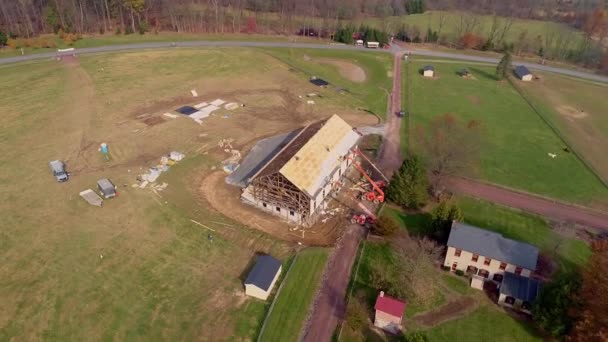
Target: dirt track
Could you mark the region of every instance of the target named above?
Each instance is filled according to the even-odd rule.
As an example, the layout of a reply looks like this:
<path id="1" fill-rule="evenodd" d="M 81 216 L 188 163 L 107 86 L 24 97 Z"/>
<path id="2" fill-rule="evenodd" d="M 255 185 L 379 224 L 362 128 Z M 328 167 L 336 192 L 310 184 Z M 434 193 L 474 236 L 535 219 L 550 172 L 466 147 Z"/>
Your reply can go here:
<path id="1" fill-rule="evenodd" d="M 457 193 L 461 193 L 493 202 L 531 212 L 544 216 L 551 219 L 576 223 L 581 225 L 608 230 L 608 214 L 549 200 L 529 194 L 522 193 L 496 186 L 460 178 L 451 178 L 448 183 L 448 188 Z"/>
<path id="2" fill-rule="evenodd" d="M 402 157 L 400 151 L 400 135 L 401 119 L 394 114 L 401 110 L 401 54 L 396 54 L 394 58 L 393 75 L 393 89 L 391 95 L 391 102 L 388 109 L 385 138 L 380 155 L 380 168 L 384 170 L 386 174 L 390 175 L 401 165 Z"/>
<path id="3" fill-rule="evenodd" d="M 358 225 L 350 225 L 346 230 L 337 246 L 325 271 L 320 289 L 315 299 L 309 321 L 302 331 L 303 341 L 317 342 L 318 341 L 330 341 L 338 323 L 345 318 L 346 306 L 345 298 L 352 268 L 357 252 L 359 243 L 362 239 L 365 233 L 364 228 Z"/>
<path id="4" fill-rule="evenodd" d="M 332 257 L 331 263 L 325 272 L 321 288 L 315 299 L 311 315 L 311 319 L 304 328 L 302 334 L 304 341 L 330 341 L 337 325 L 345 317 L 346 305 L 345 298 L 352 267 L 357 251 L 357 247 L 364 234 L 364 229 L 357 225 L 351 225 L 346 229 L 346 233 L 342 236 L 340 244 Z M 400 110 L 401 102 L 400 92 L 401 88 L 401 55 L 396 55 L 394 60 L 393 75 L 393 89 L 387 115 L 386 136 L 381 152 L 379 166 L 389 175 L 401 165 L 400 143 L 400 131 L 401 119 L 392 113 Z"/>

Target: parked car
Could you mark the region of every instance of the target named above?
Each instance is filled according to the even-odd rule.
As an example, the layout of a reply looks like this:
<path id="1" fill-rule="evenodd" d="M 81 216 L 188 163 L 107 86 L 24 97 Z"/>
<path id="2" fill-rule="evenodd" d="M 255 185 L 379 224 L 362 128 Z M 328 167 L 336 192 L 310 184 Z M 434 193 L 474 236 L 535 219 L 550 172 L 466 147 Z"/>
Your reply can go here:
<path id="1" fill-rule="evenodd" d="M 401 118 L 405 117 L 407 113 L 405 112 L 407 111 L 405 111 L 401 110 L 403 111 L 398 111 L 396 114 L 397 117 Z"/>
<path id="2" fill-rule="evenodd" d="M 58 160 L 55 160 L 48 163 L 51 171 L 58 182 L 64 182 L 68 180 L 69 178 L 69 174 L 65 169 L 65 165 L 62 161 Z"/>

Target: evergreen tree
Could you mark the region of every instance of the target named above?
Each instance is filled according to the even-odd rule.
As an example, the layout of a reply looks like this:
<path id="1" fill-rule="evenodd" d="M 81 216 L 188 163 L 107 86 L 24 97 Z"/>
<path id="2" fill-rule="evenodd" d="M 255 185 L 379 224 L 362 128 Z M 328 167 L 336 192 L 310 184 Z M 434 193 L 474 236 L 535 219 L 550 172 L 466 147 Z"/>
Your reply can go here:
<path id="1" fill-rule="evenodd" d="M 512 58 L 510 53 L 511 52 L 507 51 L 502 58 L 498 64 L 496 70 L 496 75 L 498 80 L 502 80 L 506 78 L 508 74 L 509 70 L 513 69 L 512 68 L 511 62 Z"/>
<path id="2" fill-rule="evenodd" d="M 425 167 L 420 159 L 416 155 L 412 155 L 405 159 L 402 165 L 394 175 L 387 189 L 387 195 L 389 199 L 397 204 L 405 207 L 414 209 L 419 208 L 425 205 L 428 199 L 428 190 L 429 184 Z"/>
<path id="3" fill-rule="evenodd" d="M 451 228 L 453 221 L 462 221 L 463 217 L 462 213 L 459 207 L 452 203 L 448 203 L 447 201 L 443 201 L 435 208 L 433 210 L 431 214 L 431 227 L 433 231 L 434 236 L 441 242 L 447 241 Z"/>

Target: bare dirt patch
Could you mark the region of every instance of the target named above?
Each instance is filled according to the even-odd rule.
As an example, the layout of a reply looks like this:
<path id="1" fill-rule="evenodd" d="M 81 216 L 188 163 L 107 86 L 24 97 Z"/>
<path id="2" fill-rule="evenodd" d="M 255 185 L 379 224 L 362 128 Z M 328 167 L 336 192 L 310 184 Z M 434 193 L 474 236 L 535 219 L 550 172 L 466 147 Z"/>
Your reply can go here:
<path id="1" fill-rule="evenodd" d="M 240 199 L 241 190 L 237 187 L 231 186 L 225 183 L 226 174 L 221 171 L 212 173 L 203 180 L 201 184 L 200 190 L 205 200 L 213 209 L 226 216 L 249 227 L 262 231 L 282 240 L 296 243 L 300 242 L 307 245 L 318 245 L 325 246 L 333 244 L 338 234 L 341 225 L 338 218 L 316 225 L 309 230 L 294 230 L 295 226 L 283 221 L 279 218 L 248 205 L 241 202 Z"/>
<path id="2" fill-rule="evenodd" d="M 156 116 L 154 117 L 150 117 L 143 120 L 144 123 L 149 126 L 154 126 L 165 122 L 165 121 L 162 117 Z"/>
<path id="3" fill-rule="evenodd" d="M 436 310 L 415 316 L 414 319 L 417 323 L 427 326 L 434 326 L 450 320 L 458 318 L 475 307 L 475 300 L 470 297 L 463 297 L 448 303 Z"/>
<path id="4" fill-rule="evenodd" d="M 341 76 L 353 82 L 360 83 L 365 82 L 367 78 L 366 74 L 363 68 L 358 65 L 354 63 L 342 60 L 332 59 L 315 59 L 320 63 L 329 64 L 336 67 Z"/>
<path id="5" fill-rule="evenodd" d="M 469 95 L 468 98 L 469 102 L 474 105 L 479 105 L 481 101 L 479 97 L 475 95 Z"/>
<path id="6" fill-rule="evenodd" d="M 581 109 L 577 109 L 573 107 L 566 105 L 560 105 L 562 106 L 557 106 L 556 109 L 560 114 L 570 120 L 575 119 L 582 119 L 588 117 L 588 113 Z"/>

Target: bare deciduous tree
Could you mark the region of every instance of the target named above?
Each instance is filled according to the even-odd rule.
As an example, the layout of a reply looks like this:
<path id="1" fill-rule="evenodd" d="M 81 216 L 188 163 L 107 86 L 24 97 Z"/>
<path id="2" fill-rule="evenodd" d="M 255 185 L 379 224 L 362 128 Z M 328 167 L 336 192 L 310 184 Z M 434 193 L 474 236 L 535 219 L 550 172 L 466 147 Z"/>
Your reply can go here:
<path id="1" fill-rule="evenodd" d="M 442 191 L 446 178 L 450 176 L 467 174 L 473 172 L 478 162 L 481 142 L 481 124 L 477 121 L 462 122 L 453 114 L 447 113 L 432 120 L 428 126 L 417 126 L 415 133 L 417 143 L 413 146 L 425 160 L 430 176 L 431 186 L 437 191 Z"/>

